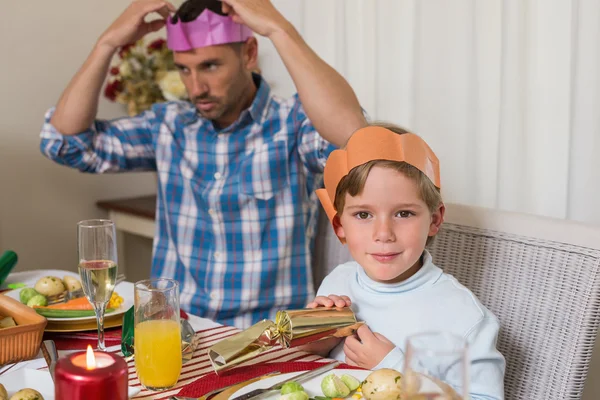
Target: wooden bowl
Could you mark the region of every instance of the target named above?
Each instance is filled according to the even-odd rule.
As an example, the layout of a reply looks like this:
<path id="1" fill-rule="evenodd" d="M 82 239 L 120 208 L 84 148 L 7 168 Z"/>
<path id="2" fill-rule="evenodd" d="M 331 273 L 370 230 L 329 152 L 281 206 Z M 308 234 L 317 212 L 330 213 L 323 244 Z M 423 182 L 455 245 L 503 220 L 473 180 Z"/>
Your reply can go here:
<path id="1" fill-rule="evenodd" d="M 0 329 L 0 365 L 34 358 L 38 353 L 47 321 L 45 317 L 39 315 L 36 311 L 14 299 L 4 295 L 0 294 L 0 315 L 12 317 L 15 321 L 17 326 Z"/>

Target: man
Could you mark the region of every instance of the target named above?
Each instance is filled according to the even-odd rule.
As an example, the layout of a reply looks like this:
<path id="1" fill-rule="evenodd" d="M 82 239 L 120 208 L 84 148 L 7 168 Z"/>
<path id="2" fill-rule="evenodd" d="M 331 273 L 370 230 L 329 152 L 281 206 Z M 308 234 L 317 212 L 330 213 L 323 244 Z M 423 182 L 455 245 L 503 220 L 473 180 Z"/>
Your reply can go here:
<path id="1" fill-rule="evenodd" d="M 181 283 L 181 306 L 191 313 L 243 328 L 263 318 L 272 318 L 278 309 L 303 308 L 314 295 L 310 262 L 317 208 L 314 191 L 319 185 L 326 158 L 335 146 L 342 147 L 352 133 L 366 124 L 356 96 L 346 81 L 311 50 L 293 27 L 268 0 L 187 0 L 171 19 L 176 7 L 164 0 L 139 0 L 132 3 L 100 37 L 86 61 L 65 90 L 56 107 L 49 110 L 41 135 L 41 151 L 54 161 L 88 172 L 100 173 L 156 169 L 158 178 L 157 229 L 153 248 L 152 277 L 172 277 Z M 110 121 L 96 119 L 99 94 L 113 55 L 121 47 L 165 26 L 168 22 L 169 44 L 191 102 L 161 103 L 138 116 Z M 270 39 L 282 58 L 298 90 L 298 95 L 283 101 L 272 95 L 266 81 L 251 72 L 257 65 L 257 41 L 252 35 L 237 43 L 213 31 L 199 38 L 183 32 L 182 23 L 197 25 L 202 13 L 216 19 L 220 13 L 229 17 L 220 25 L 242 32 L 247 28 Z M 144 18 L 151 13 L 161 14 L 161 19 L 145 23 Z"/>

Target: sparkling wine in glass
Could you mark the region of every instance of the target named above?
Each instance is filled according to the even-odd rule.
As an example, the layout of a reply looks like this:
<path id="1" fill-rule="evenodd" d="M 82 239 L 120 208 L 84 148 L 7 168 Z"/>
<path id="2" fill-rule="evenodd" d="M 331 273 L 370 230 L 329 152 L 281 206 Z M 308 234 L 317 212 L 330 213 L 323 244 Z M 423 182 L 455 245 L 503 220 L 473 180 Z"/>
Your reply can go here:
<path id="1" fill-rule="evenodd" d="M 104 337 L 104 317 L 107 305 L 114 291 L 117 273 L 117 263 L 116 232 L 114 223 L 109 220 L 96 219 L 78 222 L 78 240 L 79 272 L 84 293 L 94 308 L 97 320 L 98 330 L 98 350 L 106 351 Z"/>
<path id="2" fill-rule="evenodd" d="M 406 400 L 464 400 L 469 398 L 469 380 L 467 343 L 463 338 L 446 332 L 427 332 L 410 336 L 407 340 L 405 356 L 404 375 L 402 386 Z"/>

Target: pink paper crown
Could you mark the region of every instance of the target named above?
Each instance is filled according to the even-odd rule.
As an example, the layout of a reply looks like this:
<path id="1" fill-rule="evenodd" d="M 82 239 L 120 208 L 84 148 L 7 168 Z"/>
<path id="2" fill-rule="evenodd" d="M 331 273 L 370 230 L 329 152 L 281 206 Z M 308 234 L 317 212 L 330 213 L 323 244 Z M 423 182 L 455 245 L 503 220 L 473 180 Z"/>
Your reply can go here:
<path id="1" fill-rule="evenodd" d="M 166 24 L 167 32 L 167 44 L 168 48 L 174 51 L 187 51 L 197 48 L 236 42 L 245 42 L 247 38 L 253 36 L 251 29 L 245 25 L 234 22 L 230 16 L 222 16 L 206 8 L 195 20 L 188 22 L 182 22 L 179 19 L 175 25 L 169 17 Z"/>

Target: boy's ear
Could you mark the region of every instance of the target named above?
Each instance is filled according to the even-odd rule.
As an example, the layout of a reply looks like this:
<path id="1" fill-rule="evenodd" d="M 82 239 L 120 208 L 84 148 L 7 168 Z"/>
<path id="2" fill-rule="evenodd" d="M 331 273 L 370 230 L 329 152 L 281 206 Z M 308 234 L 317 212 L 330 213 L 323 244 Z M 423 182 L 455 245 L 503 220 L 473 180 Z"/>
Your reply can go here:
<path id="1" fill-rule="evenodd" d="M 438 233 L 441 226 L 444 220 L 445 210 L 445 205 L 441 202 L 438 207 L 432 214 L 431 218 L 431 222 L 428 235 L 430 237 L 434 236 Z"/>
<path id="2" fill-rule="evenodd" d="M 339 214 L 336 214 L 333 219 L 332 222 L 332 226 L 333 224 L 334 231 L 338 237 L 342 242 L 343 243 L 345 243 L 345 232 L 340 219 Z"/>

